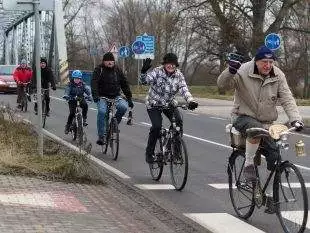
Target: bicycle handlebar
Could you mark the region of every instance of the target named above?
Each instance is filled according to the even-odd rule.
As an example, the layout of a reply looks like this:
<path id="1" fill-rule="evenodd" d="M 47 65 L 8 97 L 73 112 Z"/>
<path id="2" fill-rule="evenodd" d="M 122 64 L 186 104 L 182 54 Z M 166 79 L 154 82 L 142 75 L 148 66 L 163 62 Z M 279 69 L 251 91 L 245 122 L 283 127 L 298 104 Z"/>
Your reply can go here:
<path id="1" fill-rule="evenodd" d="M 110 103 L 115 103 L 116 102 L 116 98 L 112 98 L 102 97 L 98 97 L 101 99 L 105 100 Z"/>

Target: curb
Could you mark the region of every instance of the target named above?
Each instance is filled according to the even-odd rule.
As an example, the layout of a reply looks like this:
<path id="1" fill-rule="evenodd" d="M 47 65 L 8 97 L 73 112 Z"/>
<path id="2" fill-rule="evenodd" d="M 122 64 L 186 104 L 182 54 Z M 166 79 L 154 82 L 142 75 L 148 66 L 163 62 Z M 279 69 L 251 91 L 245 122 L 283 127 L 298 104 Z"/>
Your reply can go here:
<path id="1" fill-rule="evenodd" d="M 171 204 L 157 198 L 152 192 L 140 189 L 134 186 L 130 179 L 124 179 L 113 173 L 112 169 L 108 169 L 102 166 L 99 161 L 103 162 L 91 154 L 87 154 L 84 150 L 81 150 L 77 147 L 55 135 L 45 130 L 42 132 L 47 136 L 55 140 L 65 146 L 79 153 L 85 154 L 90 161 L 97 169 L 101 178 L 103 178 L 106 183 L 115 188 L 121 193 L 125 195 L 135 202 L 140 206 L 176 232 L 197 232 L 212 233 L 212 232 L 190 219 L 185 216 L 175 207 Z M 110 165 L 106 164 L 107 166 L 111 167 Z"/>

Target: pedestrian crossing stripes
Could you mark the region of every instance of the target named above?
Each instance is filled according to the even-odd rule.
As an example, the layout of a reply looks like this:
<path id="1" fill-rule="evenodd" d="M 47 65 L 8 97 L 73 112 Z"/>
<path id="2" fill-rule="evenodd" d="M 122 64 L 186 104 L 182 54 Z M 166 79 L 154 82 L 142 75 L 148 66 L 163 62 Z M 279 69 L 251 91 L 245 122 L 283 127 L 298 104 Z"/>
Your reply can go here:
<path id="1" fill-rule="evenodd" d="M 174 186 L 173 186 L 169 184 L 136 184 L 135 186 L 143 190 L 168 190 L 175 189 Z"/>
<path id="2" fill-rule="evenodd" d="M 248 233 L 263 233 L 265 232 L 235 217 L 227 213 L 185 213 L 184 215 L 189 218 L 198 223 L 207 229 L 214 233 L 241 233 L 239 232 Z"/>

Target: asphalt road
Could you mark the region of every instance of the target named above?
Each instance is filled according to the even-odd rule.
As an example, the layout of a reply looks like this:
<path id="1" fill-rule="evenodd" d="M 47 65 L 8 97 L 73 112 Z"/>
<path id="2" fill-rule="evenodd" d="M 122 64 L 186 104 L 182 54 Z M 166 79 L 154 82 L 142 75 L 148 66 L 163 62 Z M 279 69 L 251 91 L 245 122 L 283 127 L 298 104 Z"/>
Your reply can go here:
<path id="1" fill-rule="evenodd" d="M 231 149 L 228 145 L 228 138 L 225 132 L 225 125 L 229 122 L 225 118 L 201 113 L 184 111 L 184 137 L 189 151 L 189 176 L 185 188 L 181 193 L 171 189 L 169 169 L 165 170 L 161 181 L 157 182 L 151 180 L 148 166 L 145 162 L 144 154 L 150 123 L 144 104 L 136 102 L 134 110 L 134 125 L 130 126 L 126 125 L 124 120 L 120 126 L 120 149 L 118 161 L 111 160 L 108 156 L 101 153 L 101 148 L 95 144 L 96 138 L 96 105 L 91 104 L 88 115 L 89 125 L 87 129 L 88 139 L 93 142 L 92 154 L 130 177 L 130 182 L 144 189 L 150 189 L 149 184 L 156 184 L 155 189 L 150 191 L 159 199 L 173 206 L 186 215 L 194 218 L 207 228 L 215 232 L 267 232 L 272 233 L 283 232 L 276 215 L 268 215 L 264 213 L 264 208 L 256 209 L 251 218 L 245 222 L 237 218 L 232 207 L 226 186 L 227 182 L 226 166 Z M 47 120 L 45 129 L 71 143 L 70 135 L 64 135 L 64 127 L 68 113 L 68 106 L 61 98 L 64 90 L 58 90 L 51 93 L 52 97 L 51 104 L 51 115 Z M 289 159 L 300 167 L 306 183 L 310 184 L 310 162 L 308 157 L 298 158 L 291 150 L 282 157 Z M 306 151 L 310 150 L 310 137 L 306 135 L 295 134 L 290 139 L 292 149 L 296 140 L 302 138 L 306 144 Z M 16 95 L 0 94 L 0 102 L 9 103 L 15 106 Z M 33 122 L 36 118 L 31 110 L 29 113 L 21 114 Z M 260 168 L 265 174 L 265 162 Z M 310 223 L 306 231 L 310 233 Z"/>

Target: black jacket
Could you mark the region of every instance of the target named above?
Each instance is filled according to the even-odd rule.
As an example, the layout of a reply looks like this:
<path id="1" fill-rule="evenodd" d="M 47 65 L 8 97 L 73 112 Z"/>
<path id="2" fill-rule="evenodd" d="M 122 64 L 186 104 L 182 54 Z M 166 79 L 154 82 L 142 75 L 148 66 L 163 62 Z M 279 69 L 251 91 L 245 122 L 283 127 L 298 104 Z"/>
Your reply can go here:
<path id="1" fill-rule="evenodd" d="M 120 91 L 122 90 L 127 99 L 131 99 L 132 98 L 132 94 L 127 80 L 123 73 L 118 67 L 110 68 L 101 65 L 97 67 L 96 67 L 93 73 L 91 83 L 92 95 L 94 99 L 100 97 L 114 98 L 120 95 Z"/>
<path id="2" fill-rule="evenodd" d="M 41 67 L 41 87 L 45 89 L 48 89 L 49 87 L 49 83 L 50 83 L 52 88 L 56 88 L 54 77 L 52 70 L 48 67 L 46 66 L 43 70 Z M 33 74 L 32 84 L 31 85 L 33 89 L 36 89 L 36 84 L 37 86 L 36 79 L 36 69 L 34 69 Z"/>

